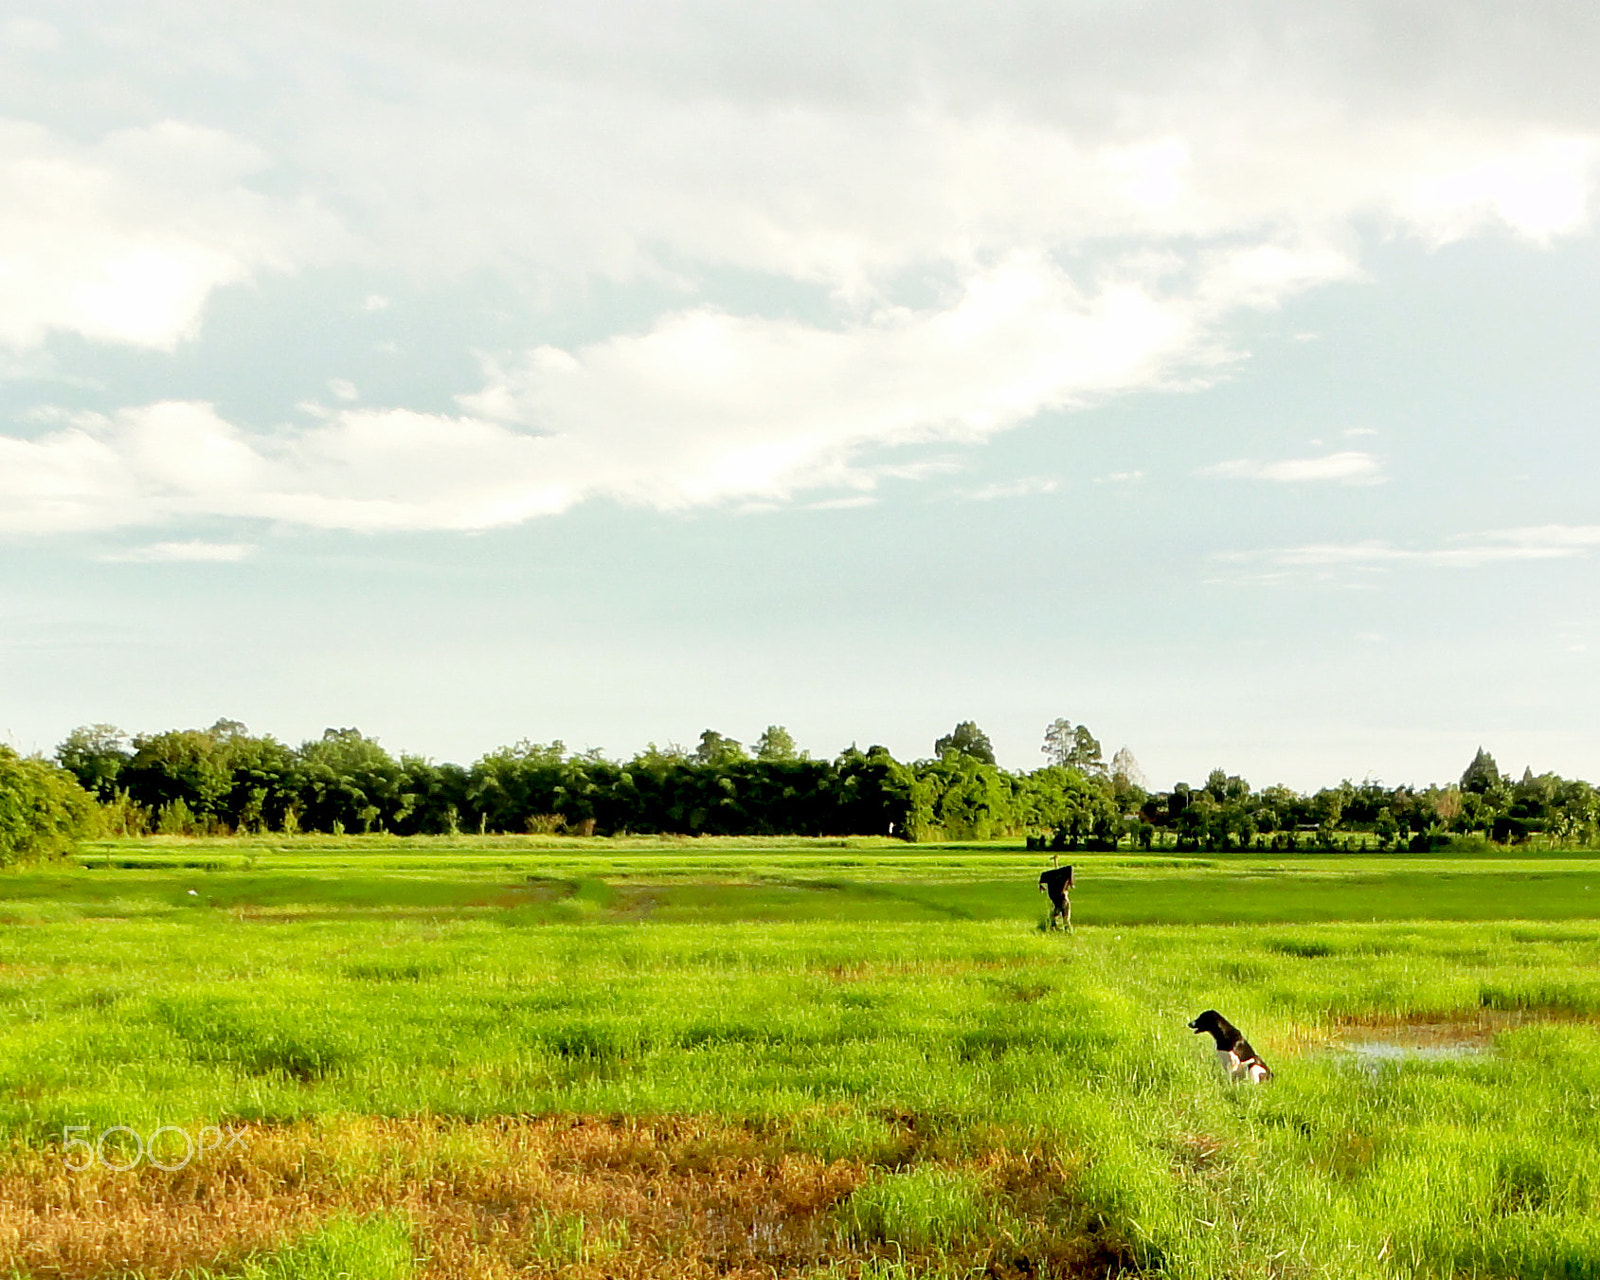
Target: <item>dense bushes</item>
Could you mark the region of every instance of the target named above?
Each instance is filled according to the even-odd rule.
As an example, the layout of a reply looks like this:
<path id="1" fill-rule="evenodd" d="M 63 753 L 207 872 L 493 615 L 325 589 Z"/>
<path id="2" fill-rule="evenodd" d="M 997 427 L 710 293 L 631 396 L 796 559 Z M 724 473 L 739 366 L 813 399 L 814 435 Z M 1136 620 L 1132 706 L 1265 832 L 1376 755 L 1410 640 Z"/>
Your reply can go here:
<path id="1" fill-rule="evenodd" d="M 0 866 L 8 866 L 65 851 L 92 826 L 95 806 L 91 797 L 66 770 L 36 758 L 22 757 L 10 748 L 0 744 Z"/>

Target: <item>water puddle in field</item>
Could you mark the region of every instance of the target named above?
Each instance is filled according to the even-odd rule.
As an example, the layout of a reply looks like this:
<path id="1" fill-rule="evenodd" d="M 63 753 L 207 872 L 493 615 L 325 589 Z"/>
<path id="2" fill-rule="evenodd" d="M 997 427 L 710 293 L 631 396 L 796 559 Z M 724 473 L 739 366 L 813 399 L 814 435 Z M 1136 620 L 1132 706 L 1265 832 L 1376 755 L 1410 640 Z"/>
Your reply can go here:
<path id="1" fill-rule="evenodd" d="M 1492 1052 L 1492 1044 L 1488 1038 L 1461 1038 L 1458 1028 L 1449 1028 L 1451 1034 L 1436 1037 L 1414 1034 L 1415 1028 L 1384 1029 L 1383 1038 L 1375 1038 L 1376 1029 L 1365 1029 L 1361 1038 L 1348 1037 L 1337 1045 L 1337 1049 L 1363 1063 L 1374 1065 L 1389 1062 L 1432 1061 L 1468 1058 Z"/>
<path id="2" fill-rule="evenodd" d="M 1470 1021 L 1444 1020 L 1348 1025 L 1338 1032 L 1330 1047 L 1337 1052 L 1349 1055 L 1362 1064 L 1374 1067 L 1387 1063 L 1442 1061 L 1467 1059 L 1492 1053 L 1494 1035 L 1501 1030 L 1528 1022 L 1526 1016 L 1518 1015 L 1481 1016 Z"/>

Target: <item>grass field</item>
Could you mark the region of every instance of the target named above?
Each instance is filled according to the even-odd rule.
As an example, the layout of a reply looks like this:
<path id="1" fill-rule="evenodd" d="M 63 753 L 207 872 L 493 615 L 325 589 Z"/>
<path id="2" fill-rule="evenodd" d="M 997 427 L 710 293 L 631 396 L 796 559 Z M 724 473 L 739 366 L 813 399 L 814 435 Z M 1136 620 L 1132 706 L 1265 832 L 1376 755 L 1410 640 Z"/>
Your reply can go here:
<path id="1" fill-rule="evenodd" d="M 0 1271 L 27 1276 L 1173 1276 L 1600 1276 L 1600 856 L 1076 855 L 1075 932 L 1044 933 L 1039 856 L 1000 846 L 914 847 L 891 842 L 345 838 L 214 842 L 152 840 L 90 847 L 74 864 L 0 877 Z M 1277 1074 L 1264 1088 L 1227 1086 L 1185 1022 L 1209 1006 L 1240 1024 Z"/>

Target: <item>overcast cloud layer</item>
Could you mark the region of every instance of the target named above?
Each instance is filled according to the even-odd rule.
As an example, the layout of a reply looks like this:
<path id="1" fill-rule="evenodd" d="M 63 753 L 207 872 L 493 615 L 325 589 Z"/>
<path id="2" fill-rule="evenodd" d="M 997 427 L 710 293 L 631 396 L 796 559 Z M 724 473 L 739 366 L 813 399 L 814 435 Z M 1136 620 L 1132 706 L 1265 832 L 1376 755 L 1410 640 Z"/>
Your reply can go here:
<path id="1" fill-rule="evenodd" d="M 942 5 L 939 11 L 701 4 L 449 15 L 431 6 L 171 6 L 139 25 L 47 8 L 3 27 L 7 117 L 0 122 L 0 340 L 21 355 L 59 335 L 161 350 L 201 340 L 215 292 L 279 273 L 356 269 L 447 290 L 480 270 L 505 274 L 528 305 L 527 348 L 484 353 L 484 384 L 456 387 L 459 415 L 419 414 L 407 403 L 348 406 L 290 421 L 223 421 L 204 404 L 126 403 L 98 417 L 40 404 L 25 433 L 0 442 L 0 527 L 19 533 L 168 524 L 200 513 L 349 529 L 478 529 L 559 513 L 590 497 L 668 507 L 871 488 L 873 447 L 952 438 L 975 442 L 1039 414 L 1139 388 L 1203 384 L 1231 354 L 1230 320 L 1361 270 L 1361 227 L 1435 244 L 1486 233 L 1546 241 L 1587 229 L 1600 122 L 1580 66 L 1560 62 L 1580 10 L 1513 15 L 1499 6 L 1234 7 L 1201 23 L 1189 5 L 1060 8 Z M 658 285 L 670 299 L 652 318 L 575 349 L 536 342 L 537 315 L 601 279 Z M 810 295 L 805 316 L 771 315 L 753 278 Z M 1364 454 L 1312 464 L 1302 478 L 1371 476 Z M 1238 463 L 1216 469 L 1296 479 L 1295 462 Z M 77 108 L 28 119 L 44 82 Z"/>
<path id="2" fill-rule="evenodd" d="M 1600 148 L 1600 10 L 1563 3 L 907 4 L 610 3 L 449 6 L 422 0 L 247 4 L 167 0 L 135 10 L 22 0 L 0 23 L 0 531 L 15 556 L 54 549 L 124 573 L 243 572 L 290 539 L 357 533 L 366 551 L 418 533 L 444 557 L 464 533 L 500 536 L 595 518 L 853 511 L 881 503 L 944 502 L 998 515 L 1028 503 L 1101 523 L 1136 507 L 1151 564 L 1186 556 L 1188 582 L 1216 592 L 1368 589 L 1399 574 L 1497 573 L 1593 563 L 1595 515 L 1537 501 L 1545 456 L 1490 460 L 1450 482 L 1522 477 L 1522 496 L 1424 526 L 1445 488 L 1425 463 L 1421 403 L 1452 374 L 1407 369 L 1407 384 L 1344 385 L 1349 408 L 1279 396 L 1272 430 L 1217 420 L 1225 391 L 1250 385 L 1266 345 L 1314 364 L 1320 333 L 1282 328 L 1323 299 L 1382 289 L 1395 264 L 1480 245 L 1524 263 L 1591 243 Z M 1075 452 L 1049 444 L 1091 414 L 1111 443 Z M 1568 404 L 1528 408 L 1524 439 L 1567 430 Z M 1471 406 L 1430 447 L 1474 458 Z M 1127 574 L 1127 614 L 1169 588 Z M 1170 409 L 1114 416 L 1152 394 Z"/>

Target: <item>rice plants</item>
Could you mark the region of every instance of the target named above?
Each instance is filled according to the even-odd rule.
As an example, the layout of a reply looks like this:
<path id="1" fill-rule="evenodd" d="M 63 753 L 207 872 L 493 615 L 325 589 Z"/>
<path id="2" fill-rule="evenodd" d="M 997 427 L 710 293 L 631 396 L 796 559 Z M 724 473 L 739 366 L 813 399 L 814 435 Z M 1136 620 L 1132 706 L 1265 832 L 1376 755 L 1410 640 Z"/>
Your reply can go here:
<path id="1" fill-rule="evenodd" d="M 264 851 L 255 870 L 137 869 L 11 874 L 0 885 L 0 1036 L 0 1265 L 82 1277 L 124 1271 L 236 1274 L 277 1257 L 318 1275 L 309 1240 L 393 1239 L 402 1220 L 426 1275 L 591 1271 L 690 1276 L 703 1257 L 726 1274 L 1141 1274 L 1171 1276 L 1596 1275 L 1600 1182 L 1600 927 L 1570 894 L 1562 921 L 1411 919 L 1422 859 L 1395 863 L 1383 919 L 1307 919 L 1306 902 L 1373 904 L 1385 878 L 1371 861 L 1108 860 L 1081 875 L 1075 936 L 1042 936 L 1033 885 L 994 876 L 1009 851 L 936 852 L 921 879 L 904 848 L 846 850 L 863 868 L 814 867 L 842 854 L 799 846 L 713 847 L 698 868 L 692 850 L 616 851 L 629 867 L 610 877 L 592 846 L 556 847 L 560 874 L 479 862 L 459 843 L 436 861 L 377 841 L 304 853 L 329 865 L 282 874 Z M 1229 1086 L 1185 1023 L 1206 1007 L 1222 1008 L 1275 1068 L 1270 1087 Z M 1545 864 L 1510 860 L 1463 873 L 1429 900 L 1461 918 L 1488 911 Z M 1472 1053 L 1378 1058 L 1347 1047 L 1416 1026 L 1463 1028 Z M 1087 923 L 1090 896 L 1138 890 L 1168 913 L 1189 902 L 1189 923 Z M 168 1173 L 176 1148 L 147 1142 L 162 1131 L 238 1133 L 238 1144 Z M 81 1170 L 70 1135 L 107 1133 L 108 1166 Z"/>
<path id="2" fill-rule="evenodd" d="M 923 1165 L 880 1174 L 855 1190 L 843 1210 L 850 1234 L 863 1243 L 882 1243 L 914 1251 L 941 1250 L 973 1239 L 986 1225 L 981 1189 L 975 1178 L 963 1171 Z"/>
<path id="3" fill-rule="evenodd" d="M 365 1280 L 407 1280 L 415 1271 L 409 1222 L 396 1215 L 378 1214 L 360 1218 L 339 1214 L 299 1239 L 275 1251 L 248 1258 L 241 1270 L 241 1280 L 349 1280 L 358 1276 Z"/>

